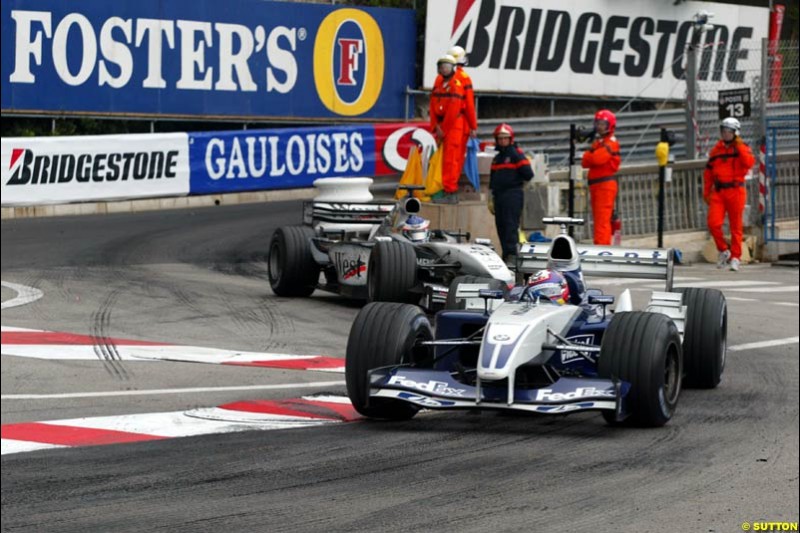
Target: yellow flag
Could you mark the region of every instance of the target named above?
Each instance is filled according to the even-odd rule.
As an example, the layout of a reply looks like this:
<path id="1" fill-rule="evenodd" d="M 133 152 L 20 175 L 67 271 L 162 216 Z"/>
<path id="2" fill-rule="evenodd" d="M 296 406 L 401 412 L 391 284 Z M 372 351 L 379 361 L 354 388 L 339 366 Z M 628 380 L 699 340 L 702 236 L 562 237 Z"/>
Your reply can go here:
<path id="1" fill-rule="evenodd" d="M 426 178 L 424 195 L 429 197 L 443 190 L 442 176 L 443 154 L 443 148 L 441 145 L 433 154 L 429 162 L 428 172 Z"/>
<path id="2" fill-rule="evenodd" d="M 399 185 L 423 185 L 421 156 L 419 150 L 415 147 L 410 150 L 406 168 L 399 182 Z M 407 191 L 398 188 L 395 195 L 396 200 L 406 196 Z M 414 191 L 414 196 L 418 197 L 422 196 L 419 191 Z"/>

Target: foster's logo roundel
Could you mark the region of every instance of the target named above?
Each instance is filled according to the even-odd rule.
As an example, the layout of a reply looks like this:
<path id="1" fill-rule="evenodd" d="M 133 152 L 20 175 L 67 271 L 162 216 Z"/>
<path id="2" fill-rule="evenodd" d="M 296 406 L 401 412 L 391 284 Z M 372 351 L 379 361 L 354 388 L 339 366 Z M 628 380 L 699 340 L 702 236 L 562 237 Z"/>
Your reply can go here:
<path id="1" fill-rule="evenodd" d="M 343 116 L 356 116 L 367 112 L 374 106 L 380 95 L 384 79 L 384 46 L 382 34 L 376 21 L 366 12 L 350 8 L 333 11 L 323 20 L 318 30 L 314 45 L 314 78 L 317 92 L 321 101 L 328 110 Z"/>

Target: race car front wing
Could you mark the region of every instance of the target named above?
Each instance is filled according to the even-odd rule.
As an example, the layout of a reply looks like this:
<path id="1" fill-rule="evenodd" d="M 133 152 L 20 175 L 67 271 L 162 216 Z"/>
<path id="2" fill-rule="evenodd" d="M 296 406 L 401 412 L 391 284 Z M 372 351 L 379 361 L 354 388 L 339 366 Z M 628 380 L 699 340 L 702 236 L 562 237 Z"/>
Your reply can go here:
<path id="1" fill-rule="evenodd" d="M 617 420 L 625 419 L 629 411 L 626 406 L 626 398 L 630 385 L 624 381 L 596 378 L 582 378 L 562 377 L 548 386 L 539 388 L 517 388 L 513 395 L 513 402 L 508 403 L 508 390 L 500 384 L 482 382 L 479 387 L 468 385 L 457 381 L 449 372 L 407 367 L 386 367 L 370 372 L 370 398 L 389 398 L 403 401 L 429 409 L 499 409 L 551 414 L 561 414 L 584 410 L 600 410 L 615 411 Z"/>

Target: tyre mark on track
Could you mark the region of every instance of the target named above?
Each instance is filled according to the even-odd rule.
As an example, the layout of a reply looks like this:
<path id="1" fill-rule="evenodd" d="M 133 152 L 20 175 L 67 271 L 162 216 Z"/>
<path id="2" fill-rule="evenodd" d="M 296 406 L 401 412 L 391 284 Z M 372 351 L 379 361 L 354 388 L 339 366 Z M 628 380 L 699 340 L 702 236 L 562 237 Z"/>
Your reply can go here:
<path id="1" fill-rule="evenodd" d="M 121 291 L 117 289 L 109 293 L 101 304 L 100 308 L 93 313 L 91 329 L 90 335 L 94 341 L 93 347 L 95 354 L 102 363 L 107 372 L 113 377 L 122 381 L 128 381 L 131 375 L 122 362 L 122 358 L 119 353 L 115 345 L 113 340 L 107 333 L 110 327 L 112 311 Z"/>
<path id="2" fill-rule="evenodd" d="M 282 335 L 294 333 L 295 329 L 294 321 L 281 310 L 277 302 L 262 295 L 257 296 L 256 303 L 236 301 L 232 300 L 230 294 L 221 289 L 218 290 L 219 300 L 227 311 L 226 316 L 231 319 L 236 327 L 246 334 L 258 338 L 264 338 L 263 344 L 259 345 L 260 349 L 269 350 L 286 344 L 272 341 L 273 338 Z"/>

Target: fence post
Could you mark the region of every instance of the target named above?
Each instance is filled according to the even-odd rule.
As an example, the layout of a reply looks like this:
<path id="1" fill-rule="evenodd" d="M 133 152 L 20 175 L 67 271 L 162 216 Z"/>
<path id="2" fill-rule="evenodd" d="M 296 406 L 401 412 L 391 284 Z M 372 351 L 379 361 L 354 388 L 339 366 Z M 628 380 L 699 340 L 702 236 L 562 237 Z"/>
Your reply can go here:
<path id="1" fill-rule="evenodd" d="M 761 57 L 761 81 L 759 89 L 759 113 L 760 115 L 757 126 L 757 138 L 760 140 L 766 137 L 767 101 L 769 95 L 771 71 L 769 62 L 770 60 L 768 50 L 769 42 L 767 38 L 762 38 Z"/>
<path id="2" fill-rule="evenodd" d="M 687 88 L 686 127 L 686 154 L 689 159 L 697 159 L 697 149 L 695 121 L 699 119 L 697 105 L 697 92 L 696 51 L 697 47 L 692 36 L 691 42 L 687 45 L 686 56 L 687 61 L 686 66 L 685 77 Z"/>
<path id="3" fill-rule="evenodd" d="M 657 212 L 657 248 L 663 248 L 664 219 L 665 211 L 665 190 L 666 172 L 668 161 L 669 146 L 668 141 L 668 137 L 666 128 L 661 128 L 660 141 L 656 151 L 659 166 L 658 181 Z M 667 143 L 665 147 L 663 143 Z"/>
<path id="4" fill-rule="evenodd" d="M 576 126 L 574 123 L 570 125 L 570 140 L 569 163 L 569 178 L 568 201 L 568 216 L 573 219 L 574 216 L 575 178 L 575 168 L 574 170 L 576 149 L 575 145 L 576 139 Z M 570 225 L 568 230 L 569 236 L 574 236 L 574 229 L 572 225 Z"/>

